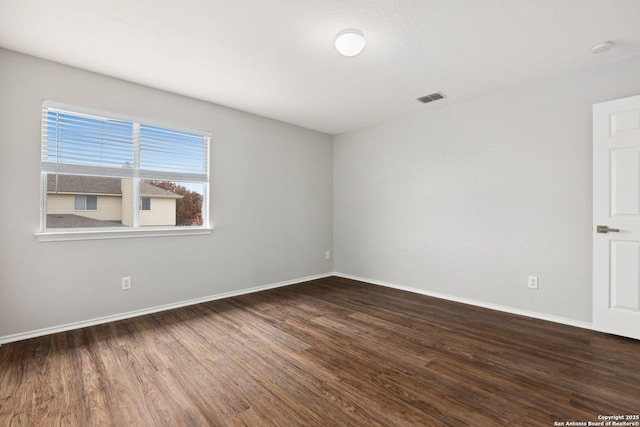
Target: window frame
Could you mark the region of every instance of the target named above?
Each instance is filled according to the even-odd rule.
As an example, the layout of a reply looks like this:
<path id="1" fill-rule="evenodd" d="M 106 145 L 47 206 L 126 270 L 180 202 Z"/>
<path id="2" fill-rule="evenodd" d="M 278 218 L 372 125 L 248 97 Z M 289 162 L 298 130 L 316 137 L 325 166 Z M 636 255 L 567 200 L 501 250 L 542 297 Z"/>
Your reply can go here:
<path id="1" fill-rule="evenodd" d="M 40 223 L 40 230 L 35 233 L 39 241 L 93 240 L 99 239 L 163 236 L 211 234 L 214 229 L 210 222 L 210 200 L 209 195 L 210 173 L 211 132 L 186 128 L 130 116 L 102 111 L 44 100 L 42 106 L 43 117 L 41 135 L 42 150 L 41 154 Z M 48 159 L 47 118 L 49 109 L 74 115 L 131 123 L 137 131 L 140 126 L 159 128 L 163 131 L 172 131 L 201 136 L 205 144 L 203 148 L 204 174 L 199 174 L 197 179 L 189 179 L 190 175 L 177 172 L 142 171 L 138 168 L 126 171 L 121 168 L 102 168 L 98 166 L 52 162 Z M 74 228 L 47 228 L 47 175 L 52 173 L 115 178 L 131 178 L 133 182 L 132 201 L 141 200 L 133 205 L 138 207 L 134 212 L 134 226 L 111 227 L 105 228 L 98 227 Z M 140 183 L 147 179 L 158 179 L 181 183 L 196 182 L 202 184 L 202 212 L 203 224 L 199 226 L 140 226 L 140 217 L 142 198 L 139 193 Z M 136 142 L 132 148 L 137 162 L 139 158 L 140 143 L 136 141 L 140 135 L 134 135 Z M 55 172 L 52 172 L 52 163 L 55 163 Z M 96 211 L 98 202 L 96 198 Z M 103 174 L 98 173 L 103 170 Z"/>

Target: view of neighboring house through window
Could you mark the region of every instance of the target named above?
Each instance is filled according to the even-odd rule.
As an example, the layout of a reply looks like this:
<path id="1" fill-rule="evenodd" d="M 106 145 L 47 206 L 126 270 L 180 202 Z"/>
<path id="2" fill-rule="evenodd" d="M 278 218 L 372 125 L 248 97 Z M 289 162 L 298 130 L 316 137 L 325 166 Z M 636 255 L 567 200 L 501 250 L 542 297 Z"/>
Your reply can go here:
<path id="1" fill-rule="evenodd" d="M 181 227 L 208 227 L 209 133 L 192 130 L 183 130 L 147 124 L 111 114 L 101 113 L 45 101 L 43 107 L 42 152 L 43 206 L 41 231 L 68 229 L 93 229 L 107 227 L 126 229 Z"/>
<path id="2" fill-rule="evenodd" d="M 80 211 L 89 210 L 93 210 L 93 211 L 97 210 L 97 196 L 85 195 L 74 195 L 74 209 Z"/>

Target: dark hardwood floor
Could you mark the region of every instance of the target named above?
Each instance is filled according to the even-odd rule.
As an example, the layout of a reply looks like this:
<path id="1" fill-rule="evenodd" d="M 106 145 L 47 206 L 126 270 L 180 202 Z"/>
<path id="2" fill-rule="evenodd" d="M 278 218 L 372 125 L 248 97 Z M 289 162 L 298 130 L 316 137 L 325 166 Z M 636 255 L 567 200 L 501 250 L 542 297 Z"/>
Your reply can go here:
<path id="1" fill-rule="evenodd" d="M 336 426 L 554 426 L 554 422 L 599 421 L 598 415 L 640 415 L 640 342 L 580 329 L 450 302 L 340 278 L 330 278 L 4 345 L 0 349 L 0 426 Z"/>

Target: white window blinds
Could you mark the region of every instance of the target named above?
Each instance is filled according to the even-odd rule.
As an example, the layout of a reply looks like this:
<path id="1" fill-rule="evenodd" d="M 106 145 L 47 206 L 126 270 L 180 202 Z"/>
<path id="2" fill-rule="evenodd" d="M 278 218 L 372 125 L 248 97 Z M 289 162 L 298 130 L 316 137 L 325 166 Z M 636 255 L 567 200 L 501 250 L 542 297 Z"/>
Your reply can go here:
<path id="1" fill-rule="evenodd" d="M 146 124 L 124 118 L 92 112 L 82 109 L 45 101 L 43 105 L 42 160 L 42 172 L 62 174 L 70 174 L 194 182 L 208 182 L 209 168 L 208 164 L 210 137 L 209 132 L 173 129 Z"/>

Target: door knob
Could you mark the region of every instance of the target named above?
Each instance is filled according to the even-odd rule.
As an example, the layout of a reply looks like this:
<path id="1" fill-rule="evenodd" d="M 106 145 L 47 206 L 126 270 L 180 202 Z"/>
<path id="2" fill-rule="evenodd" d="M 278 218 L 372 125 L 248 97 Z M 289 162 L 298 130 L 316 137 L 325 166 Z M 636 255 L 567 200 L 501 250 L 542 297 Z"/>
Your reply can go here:
<path id="1" fill-rule="evenodd" d="M 620 230 L 619 229 L 611 228 L 605 225 L 598 225 L 597 228 L 597 233 L 598 233 L 619 232 Z"/>

